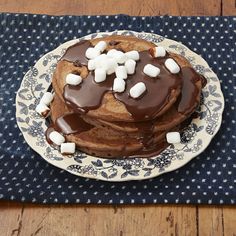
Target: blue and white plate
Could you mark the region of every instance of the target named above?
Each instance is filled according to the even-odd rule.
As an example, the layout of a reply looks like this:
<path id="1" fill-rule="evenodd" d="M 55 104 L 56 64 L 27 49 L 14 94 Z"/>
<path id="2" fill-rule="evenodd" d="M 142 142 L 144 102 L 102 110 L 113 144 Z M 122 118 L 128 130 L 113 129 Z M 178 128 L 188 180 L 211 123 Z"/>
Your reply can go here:
<path id="1" fill-rule="evenodd" d="M 44 159 L 53 165 L 79 176 L 98 179 L 108 181 L 122 181 L 146 179 L 158 176 L 164 173 L 180 168 L 202 152 L 208 145 L 219 129 L 221 124 L 224 105 L 224 99 L 221 90 L 219 80 L 216 75 L 209 67 L 205 60 L 180 43 L 155 34 L 145 33 L 141 33 L 130 31 L 116 31 L 108 33 L 95 33 L 76 40 L 72 40 L 61 45 L 57 48 L 43 56 L 25 75 L 16 96 L 16 115 L 18 125 L 27 143 Z M 52 75 L 56 67 L 57 62 L 69 46 L 83 39 L 89 39 L 97 37 L 101 37 L 114 34 L 125 35 L 132 35 L 166 47 L 169 51 L 180 54 L 186 58 L 191 63 L 195 70 L 201 74 L 207 79 L 207 83 L 202 92 L 201 103 L 198 110 L 199 116 L 183 131 L 181 143 L 170 146 L 160 154 L 151 158 L 117 159 L 110 159 L 100 158 L 78 151 L 73 155 L 64 157 L 58 150 L 53 148 L 47 143 L 44 133 L 47 127 L 45 120 L 36 113 L 35 108 L 42 96 L 51 84 Z"/>

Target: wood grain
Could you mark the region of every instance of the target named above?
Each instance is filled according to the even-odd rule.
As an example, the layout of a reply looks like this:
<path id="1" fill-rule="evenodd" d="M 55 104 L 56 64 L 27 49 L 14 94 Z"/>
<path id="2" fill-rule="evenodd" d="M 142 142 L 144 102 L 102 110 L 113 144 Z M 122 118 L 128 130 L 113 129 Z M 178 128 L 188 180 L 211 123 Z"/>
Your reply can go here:
<path id="1" fill-rule="evenodd" d="M 236 0 L 223 0 L 223 10 L 222 8 L 223 15 L 232 15 L 236 16 Z"/>
<path id="2" fill-rule="evenodd" d="M 72 236 L 81 235 L 92 235 L 96 236 L 111 235 L 128 235 L 133 236 L 140 235 L 144 236 L 157 235 L 163 236 L 170 235 L 196 235 L 197 231 L 196 224 L 196 210 L 194 206 L 160 206 L 156 205 L 138 206 L 81 206 L 75 205 L 67 206 L 63 205 L 55 206 L 40 206 L 29 204 L 24 204 L 22 209 L 22 204 L 16 204 L 10 208 L 7 202 L 6 206 L 2 205 L 0 210 L 5 209 L 3 218 L 2 210 L 0 214 L 1 223 L 4 227 L 0 229 L 0 235 L 10 235 L 15 236 L 26 235 L 43 235 L 52 236 L 57 235 L 64 236 L 68 235 Z"/>
<path id="3" fill-rule="evenodd" d="M 201 206 L 199 207 L 198 208 L 198 214 L 199 226 L 198 224 L 199 231 L 201 236 L 206 236 L 210 235 L 215 236 L 220 236 L 224 235 L 223 220 L 223 211 L 222 207 L 218 207 L 214 206 L 210 207 L 206 206 Z"/>
<path id="4" fill-rule="evenodd" d="M 223 209 L 223 213 L 224 219 L 223 218 L 224 234 L 226 236 L 230 235 L 232 236 L 236 236 L 236 208 L 234 207 L 225 206 Z"/>
<path id="5" fill-rule="evenodd" d="M 128 206 L 96 206 L 74 205 L 67 206 L 63 205 L 37 205 L 7 202 L 0 202 L 0 236 L 36 236 L 61 236 L 68 235 L 73 236 L 82 235 L 91 236 L 109 235 L 115 236 L 158 235 L 186 235 L 193 236 L 210 235 L 215 236 L 219 235 L 232 236 L 236 235 L 236 207 L 184 206 L 162 205 Z M 0 0 L 0 12 L 7 12 L 34 13 L 60 15 L 71 14 L 75 15 L 90 14 L 116 14 L 120 13 L 134 15 L 229 15 L 236 15 L 235 0 L 159 0 L 98 0 L 94 1 L 78 0 L 46 0 L 37 1 L 19 0 Z"/>
<path id="6" fill-rule="evenodd" d="M 18 0 L 0 0 L 0 11 L 9 12 L 22 12 L 44 14 L 59 15 L 70 14 L 74 15 L 89 14 L 89 15 L 93 14 L 118 14 L 120 13 L 134 15 L 163 15 L 167 14 L 172 15 L 219 15 L 221 11 L 221 0 L 183 0 L 179 1 L 175 0 L 144 0 L 98 0 L 94 1 L 84 0 L 72 0 L 68 1 L 60 0 L 42 0 L 38 1 Z"/>

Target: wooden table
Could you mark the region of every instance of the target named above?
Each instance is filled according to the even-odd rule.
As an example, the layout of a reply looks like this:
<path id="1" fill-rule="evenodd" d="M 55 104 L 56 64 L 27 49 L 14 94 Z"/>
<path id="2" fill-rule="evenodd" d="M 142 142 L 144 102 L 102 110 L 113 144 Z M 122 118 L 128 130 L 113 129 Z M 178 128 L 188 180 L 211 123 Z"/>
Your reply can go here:
<path id="1" fill-rule="evenodd" d="M 192 236 L 197 235 L 204 235 L 221 236 L 236 235 L 236 208 L 229 206 L 160 205 L 128 206 L 103 206 L 71 205 L 67 206 L 63 205 L 38 205 L 8 202 L 0 202 L 0 236 L 26 236 L 30 235 L 57 236 L 67 235 L 71 236 L 80 235 L 112 236 L 139 235 L 145 236 L 160 235 L 188 235 Z M 0 0 L 0 12 L 38 13 L 58 15 L 69 14 L 77 15 L 88 14 L 114 14 L 121 13 L 133 15 L 162 15 L 166 14 L 173 15 L 236 15 L 236 0 L 137 0 L 92 0 L 88 1 L 84 0 L 41 0 L 37 1 L 21 0 Z"/>

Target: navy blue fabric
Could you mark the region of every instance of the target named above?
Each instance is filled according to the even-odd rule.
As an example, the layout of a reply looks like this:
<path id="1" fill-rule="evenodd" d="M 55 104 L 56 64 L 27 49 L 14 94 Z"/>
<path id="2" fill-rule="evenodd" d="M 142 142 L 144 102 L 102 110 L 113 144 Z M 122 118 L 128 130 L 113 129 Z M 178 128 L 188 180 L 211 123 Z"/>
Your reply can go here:
<path id="1" fill-rule="evenodd" d="M 236 204 L 236 129 L 235 125 L 236 117 L 235 109 L 236 97 L 236 62 L 235 41 L 236 17 L 172 17 L 168 16 L 158 17 L 132 17 L 124 15 L 112 16 L 65 16 L 61 17 L 41 15 L 9 14 L 0 14 L 0 128 L 0 199 L 40 203 L 89 203 L 112 204 L 163 203 L 225 204 Z M 149 180 L 118 183 L 112 183 L 78 177 L 50 165 L 32 150 L 26 144 L 16 124 L 15 117 L 15 96 L 24 75 L 42 55 L 66 41 L 99 31 L 111 31 L 117 29 L 130 29 L 136 31 L 153 32 L 181 42 L 205 58 L 221 80 L 223 93 L 226 101 L 222 127 L 207 149 L 198 157 L 179 170 Z"/>

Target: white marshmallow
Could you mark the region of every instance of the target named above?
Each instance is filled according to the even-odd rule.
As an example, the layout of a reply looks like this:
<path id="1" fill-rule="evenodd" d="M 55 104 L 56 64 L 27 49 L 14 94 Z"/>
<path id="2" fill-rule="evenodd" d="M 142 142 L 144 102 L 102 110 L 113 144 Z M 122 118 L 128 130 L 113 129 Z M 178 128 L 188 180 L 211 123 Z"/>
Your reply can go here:
<path id="1" fill-rule="evenodd" d="M 121 64 L 126 63 L 124 62 L 128 59 L 126 55 L 124 55 L 126 54 L 120 51 L 116 51 L 113 56 L 113 57 L 116 61 L 117 63 Z"/>
<path id="2" fill-rule="evenodd" d="M 88 70 L 95 70 L 96 68 L 96 66 L 95 59 L 92 59 L 88 61 Z"/>
<path id="3" fill-rule="evenodd" d="M 40 101 L 40 103 L 42 103 L 48 106 L 49 104 L 50 106 L 51 101 L 52 103 L 53 97 L 54 97 L 52 93 L 48 92 L 46 92 L 42 97 Z"/>
<path id="4" fill-rule="evenodd" d="M 132 98 L 137 98 L 141 96 L 146 90 L 146 87 L 144 83 L 143 82 L 139 82 L 136 84 L 131 88 L 129 93 Z"/>
<path id="5" fill-rule="evenodd" d="M 116 49 L 112 49 L 108 51 L 107 54 L 108 57 L 114 58 L 114 56 L 117 51 Z"/>
<path id="6" fill-rule="evenodd" d="M 91 47 L 87 49 L 85 53 L 85 56 L 89 59 L 93 59 L 98 56 L 100 55 L 100 51 L 98 49 L 94 48 L 91 48 Z"/>
<path id="7" fill-rule="evenodd" d="M 42 116 L 46 118 L 49 114 L 50 112 L 50 110 L 48 106 L 43 103 L 39 103 L 36 107 L 36 112 Z"/>
<path id="8" fill-rule="evenodd" d="M 178 64 L 171 58 L 169 58 L 165 61 L 165 65 L 168 70 L 173 74 L 176 74 L 180 72 L 180 68 Z"/>
<path id="9" fill-rule="evenodd" d="M 166 55 L 166 51 L 164 47 L 160 46 L 152 48 L 150 50 L 152 56 L 156 58 L 159 57 L 165 57 Z"/>
<path id="10" fill-rule="evenodd" d="M 95 77 L 94 78 L 95 82 L 99 83 L 105 81 L 106 79 L 106 70 L 103 68 L 99 68 L 95 69 Z"/>
<path id="11" fill-rule="evenodd" d="M 66 84 L 73 85 L 75 86 L 80 84 L 82 81 L 82 80 L 81 76 L 74 74 L 71 73 L 67 75 L 66 78 Z"/>
<path id="12" fill-rule="evenodd" d="M 105 41 L 101 41 L 97 43 L 94 48 L 100 50 L 98 51 L 103 52 L 106 48 L 107 47 L 107 43 Z"/>
<path id="13" fill-rule="evenodd" d="M 160 70 L 159 68 L 155 66 L 150 64 L 146 64 L 144 67 L 143 72 L 147 75 L 151 77 L 156 77 L 160 74 Z"/>
<path id="14" fill-rule="evenodd" d="M 69 143 L 62 143 L 60 147 L 60 152 L 63 154 L 71 154 L 75 153 L 75 143 L 71 143 L 67 142 Z"/>
<path id="15" fill-rule="evenodd" d="M 58 145 L 60 145 L 65 142 L 65 140 L 64 136 L 60 134 L 60 133 L 56 131 L 52 131 L 49 135 L 49 139 L 55 144 Z"/>
<path id="16" fill-rule="evenodd" d="M 100 55 L 94 59 L 95 63 L 95 70 L 97 68 L 101 68 L 106 66 L 106 62 L 109 58 L 106 54 L 102 54 Z"/>
<path id="17" fill-rule="evenodd" d="M 118 66 L 118 68 L 117 66 L 115 70 L 116 76 L 117 77 L 123 79 L 127 79 L 127 71 L 125 66 Z"/>
<path id="18" fill-rule="evenodd" d="M 180 133 L 178 132 L 168 132 L 166 135 L 167 142 L 171 144 L 179 143 L 181 142 Z"/>
<path id="19" fill-rule="evenodd" d="M 118 65 L 115 59 L 113 58 L 108 58 L 108 59 L 103 62 L 105 62 L 104 64 L 104 68 L 106 71 L 107 75 L 109 75 L 115 72 L 115 71 L 118 66 Z"/>
<path id="20" fill-rule="evenodd" d="M 129 58 L 127 59 L 132 59 L 136 61 L 140 59 L 139 54 L 139 52 L 134 50 L 130 51 L 125 53 L 125 55 Z"/>
<path id="21" fill-rule="evenodd" d="M 125 63 L 126 71 L 127 69 L 127 74 L 134 74 L 136 65 L 136 62 L 132 59 L 128 59 Z"/>
<path id="22" fill-rule="evenodd" d="M 115 78 L 113 84 L 113 91 L 116 92 L 120 93 L 124 91 L 125 89 L 125 81 L 121 78 Z"/>

